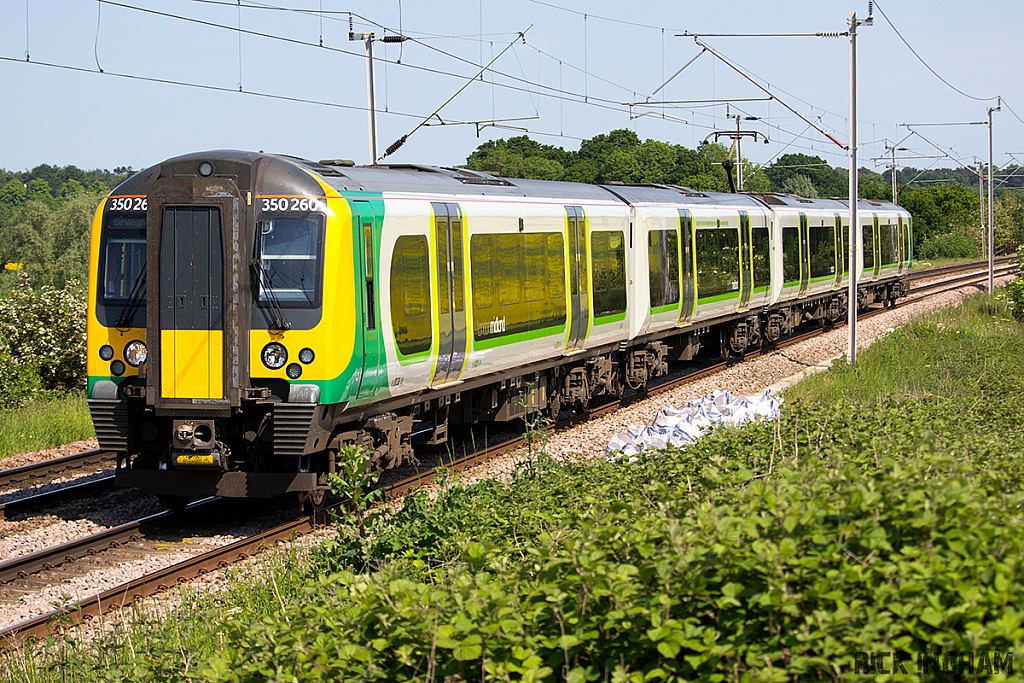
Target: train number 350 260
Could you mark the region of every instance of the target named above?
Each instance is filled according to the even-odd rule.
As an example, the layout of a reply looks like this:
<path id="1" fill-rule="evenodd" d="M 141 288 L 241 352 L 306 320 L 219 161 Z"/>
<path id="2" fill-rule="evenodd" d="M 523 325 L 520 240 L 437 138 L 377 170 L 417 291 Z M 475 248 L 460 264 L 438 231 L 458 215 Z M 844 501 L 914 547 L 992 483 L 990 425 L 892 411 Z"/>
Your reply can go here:
<path id="1" fill-rule="evenodd" d="M 265 197 L 261 199 L 261 211 L 268 212 L 300 211 L 303 212 L 324 212 L 325 208 L 322 202 L 316 198 L 280 197 L 273 197 L 267 198 Z"/>
<path id="2" fill-rule="evenodd" d="M 112 211 L 146 211 L 148 207 L 148 202 L 146 197 L 116 197 L 111 199 L 109 209 Z"/>

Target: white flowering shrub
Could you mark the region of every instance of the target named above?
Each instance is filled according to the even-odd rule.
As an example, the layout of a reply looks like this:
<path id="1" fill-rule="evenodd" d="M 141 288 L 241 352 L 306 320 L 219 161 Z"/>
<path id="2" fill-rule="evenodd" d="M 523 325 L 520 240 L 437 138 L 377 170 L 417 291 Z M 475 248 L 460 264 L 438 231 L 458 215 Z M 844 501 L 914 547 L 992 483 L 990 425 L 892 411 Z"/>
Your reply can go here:
<path id="1" fill-rule="evenodd" d="M 74 279 L 60 289 L 50 286 L 32 287 L 26 274 L 18 273 L 16 282 L 0 299 L 0 405 L 12 405 L 44 392 L 81 390 L 86 386 L 86 299 L 84 287 Z"/>

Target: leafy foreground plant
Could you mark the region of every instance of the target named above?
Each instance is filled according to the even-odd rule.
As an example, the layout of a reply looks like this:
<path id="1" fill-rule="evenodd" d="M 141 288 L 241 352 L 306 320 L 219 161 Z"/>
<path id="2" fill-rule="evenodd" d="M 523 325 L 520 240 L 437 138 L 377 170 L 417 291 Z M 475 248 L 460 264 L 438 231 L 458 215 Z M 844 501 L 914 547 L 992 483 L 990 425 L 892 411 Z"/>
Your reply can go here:
<path id="1" fill-rule="evenodd" d="M 464 548 L 455 561 L 424 579 L 411 579 L 402 557 L 371 573 L 338 572 L 323 578 L 285 606 L 290 621 L 228 619 L 225 649 L 202 667 L 202 675 L 214 680 L 441 680 L 450 675 L 462 680 L 718 680 L 838 677 L 851 669 L 853 652 L 883 650 L 1021 653 L 1022 551 L 1021 434 L 1017 430 L 1008 443 L 971 430 L 963 437 L 960 406 L 887 404 L 881 411 L 850 416 L 852 405 L 795 410 L 778 431 L 765 425 L 740 433 L 723 433 L 699 447 L 645 459 L 637 468 L 662 475 L 631 500 L 607 499 L 616 486 L 593 490 L 552 529 L 515 542 L 495 535 L 474 542 L 472 526 L 452 530 Z M 601 465 L 597 469 L 624 470 L 630 465 Z"/>

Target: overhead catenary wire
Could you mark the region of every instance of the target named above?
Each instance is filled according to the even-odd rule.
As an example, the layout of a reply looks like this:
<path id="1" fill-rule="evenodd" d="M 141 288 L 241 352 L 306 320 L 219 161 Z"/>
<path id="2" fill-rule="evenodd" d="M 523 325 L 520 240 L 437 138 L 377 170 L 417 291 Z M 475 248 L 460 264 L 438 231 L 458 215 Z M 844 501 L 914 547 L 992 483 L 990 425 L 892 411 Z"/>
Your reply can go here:
<path id="1" fill-rule="evenodd" d="M 758 88 L 777 101 L 784 107 L 804 121 L 841 148 L 846 149 L 846 146 L 829 133 L 809 119 L 787 103 L 777 97 L 746 72 L 703 42 L 698 36 L 691 36 L 700 47 L 705 49 Z"/>
<path id="2" fill-rule="evenodd" d="M 239 91 L 233 88 L 172 79 L 153 77 L 107 70 L 101 71 L 92 68 L 51 62 L 33 61 L 29 64 L 36 66 L 131 80 L 184 87 L 216 92 L 247 95 L 262 98 L 281 101 L 365 112 L 370 109 L 365 106 L 355 105 L 276 94 L 250 90 Z M 404 112 L 390 111 L 390 115 L 418 119 L 423 115 Z M 0 56 L 2 62 L 24 63 L 22 59 Z"/>
<path id="3" fill-rule="evenodd" d="M 613 100 L 591 96 L 587 93 L 578 93 L 570 91 L 564 89 L 561 80 L 557 89 L 540 83 L 533 83 L 524 78 L 520 78 L 493 68 L 489 70 L 492 74 L 492 88 L 496 87 L 526 93 L 531 96 L 553 97 L 559 99 L 561 104 L 567 101 L 593 106 L 612 111 L 620 111 L 621 104 Z M 289 8 L 282 8 L 278 6 L 249 1 L 244 6 L 307 14 L 317 10 L 305 10 Z M 423 43 L 412 37 L 411 41 L 456 60 L 480 68 L 472 60 L 468 60 L 436 47 Z M 423 66 L 407 64 L 402 64 L 422 71 L 464 79 L 465 75 Z M 334 11 L 332 15 L 351 14 L 372 26 L 377 27 L 386 32 L 394 30 L 383 24 L 354 13 L 346 13 Z M 302 45 L 319 46 L 305 41 L 269 34 L 249 31 L 262 36 Z M 523 83 L 527 87 L 521 87 L 508 83 L 502 83 L 494 80 L 493 75 L 500 75 L 511 80 Z M 192 0 L 204 4 L 235 4 L 224 0 Z M 813 152 L 821 152 L 812 143 L 808 145 L 797 145 L 798 148 Z M 324 47 L 330 50 L 346 54 L 362 57 L 362 55 L 343 49 Z M 179 17 L 185 20 L 216 26 L 216 22 L 207 22 L 189 17 Z M 560 105 L 560 128 L 564 135 L 564 106 Z M 697 124 L 700 128 L 714 130 L 716 121 L 712 121 L 712 126 Z M 143 11 L 153 11 L 146 8 L 138 8 L 127 4 L 128 9 L 137 9 Z M 779 127 L 786 135 L 797 135 L 792 132 Z M 226 30 L 238 30 L 231 26 L 218 26 Z M 582 71 L 588 71 L 570 64 L 565 64 L 570 67 Z M 171 15 L 167 13 L 157 13 L 174 18 L 179 18 L 178 15 Z M 331 20 L 342 21 L 338 16 L 330 16 Z M 100 0 L 111 4 L 114 0 Z M 381 61 L 380 57 L 375 56 L 374 60 Z M 617 84 L 615 86 L 628 90 L 623 86 Z M 570 140 L 574 136 L 565 136 Z"/>
<path id="4" fill-rule="evenodd" d="M 529 86 L 535 86 L 538 90 L 537 94 L 547 97 L 568 97 L 570 101 L 593 105 L 597 102 L 613 106 L 619 103 L 614 100 L 592 96 L 589 92 L 579 93 L 565 90 L 560 83 L 558 89 L 539 83 L 532 83 L 508 73 L 492 69 L 492 75 L 498 75 L 515 82 L 521 82 Z M 538 51 L 562 62 L 567 66 L 584 74 L 585 80 L 592 78 L 602 81 L 621 89 L 625 92 L 632 92 L 633 88 L 612 82 L 589 72 L 589 69 L 581 68 L 542 50 Z M 409 41 L 458 61 L 479 68 L 479 64 L 449 52 L 428 44 L 417 38 L 408 36 Z M 292 12 L 302 14 L 308 14 L 316 11 L 300 8 L 288 8 L 249 0 L 245 6 L 270 10 Z M 386 25 L 353 12 L 337 11 L 324 14 L 346 15 L 352 14 L 368 24 L 386 31 L 395 32 Z M 776 85 L 773 89 L 813 108 L 814 105 Z M 521 88 L 511 84 L 496 82 L 496 87 L 522 92 L 530 92 L 530 88 Z M 417 67 L 434 73 L 438 73 L 464 79 L 462 75 L 424 67 Z M 229 4 L 227 0 L 191 0 L 195 2 L 205 4 Z M 821 107 L 816 107 L 826 113 L 839 118 L 844 117 Z M 576 14 L 581 17 L 585 14 L 593 19 L 596 15 L 588 13 L 566 10 Z M 755 72 L 739 64 L 747 72 L 755 77 L 760 78 Z M 607 17 L 595 17 L 608 21 L 617 21 Z M 656 29 L 660 31 L 662 27 L 642 26 L 646 28 Z M 828 129 L 828 125 L 821 119 L 820 124 Z M 339 22 L 340 17 L 328 17 Z M 713 121 L 712 128 L 716 125 Z M 538 92 L 544 90 L 549 92 Z M 533 47 L 529 42 L 528 46 Z M 106 2 L 111 0 L 102 0 Z"/>
<path id="5" fill-rule="evenodd" d="M 632 90 L 589 72 L 589 65 L 585 64 L 582 70 L 585 74 L 584 83 L 585 87 L 582 93 L 577 93 L 564 90 L 562 82 L 556 87 L 544 85 L 539 75 L 535 83 L 524 75 L 517 77 L 506 74 L 491 68 L 492 75 L 504 78 L 513 78 L 518 82 L 524 83 L 525 87 L 519 87 L 506 83 L 502 83 L 501 79 L 492 77 L 492 87 L 503 88 L 526 93 L 531 99 L 535 111 L 539 109 L 536 100 L 542 97 L 556 97 L 560 102 L 561 111 L 565 102 L 584 104 L 591 106 L 599 106 L 610 111 L 622 111 L 610 99 L 603 102 L 594 102 L 602 98 L 590 95 L 586 84 L 590 78 L 602 81 L 619 88 L 632 92 Z M 279 96 L 268 92 L 246 92 L 241 90 L 242 68 L 241 60 L 242 56 L 240 48 L 239 61 L 239 91 L 256 96 L 299 102 L 305 102 L 317 105 L 332 106 L 349 109 L 365 111 L 366 107 L 355 106 L 334 102 L 325 102 L 314 97 L 309 99 L 300 97 Z M 779 125 L 773 122 L 764 123 L 771 129 L 781 131 L 785 136 L 794 135 L 787 146 L 788 149 L 806 149 L 814 151 L 817 147 L 800 144 L 808 139 L 804 137 L 807 132 L 795 133 L 785 125 L 782 117 L 776 119 Z M 323 40 L 322 20 L 330 18 L 327 12 L 323 10 L 323 1 L 320 0 L 320 12 L 315 8 L 303 12 L 317 17 L 320 23 L 319 37 L 315 32 L 310 36 L 311 42 L 297 41 L 280 36 L 267 36 L 281 40 L 289 40 L 293 42 L 319 47 Z M 154 82 L 162 82 L 191 87 L 199 87 L 211 90 L 218 90 L 218 86 L 211 86 L 190 82 L 186 79 L 176 81 L 172 79 L 153 79 L 128 73 L 114 74 L 123 77 L 137 78 L 141 80 L 150 80 Z M 438 69 L 412 64 L 409 68 L 415 68 L 450 77 L 465 78 L 464 74 L 455 73 L 449 70 Z M 567 139 L 580 139 L 570 135 L 565 135 L 564 122 L 564 117 L 560 116 L 560 133 L 556 133 L 536 131 L 536 134 L 554 137 L 563 137 Z M 206 2 L 210 4 L 234 5 L 239 8 L 243 7 L 247 8 L 259 5 L 241 0 L 234 0 L 234 2 L 223 2 L 216 3 L 205 0 L 193 0 L 197 2 Z M 238 41 L 241 48 L 242 36 L 241 20 L 236 27 L 225 27 L 238 32 Z M 553 59 L 558 59 L 549 53 L 529 44 L 528 46 L 539 54 L 547 55 Z M 826 130 L 830 129 L 820 115 L 816 118 L 812 115 L 811 119 L 818 122 Z M 706 129 L 714 127 L 705 125 L 698 121 L 692 124 L 696 127 Z M 97 59 L 96 72 L 100 73 L 104 72 L 98 61 L 98 50 L 95 50 Z M 361 54 L 343 50 L 336 51 L 363 58 Z M 444 50 L 438 50 L 439 53 L 458 58 L 458 56 Z M 396 115 L 419 117 L 419 114 L 405 114 L 397 111 Z M 519 56 L 517 52 L 516 56 L 520 71 L 523 71 L 523 64 L 519 62 Z M 580 16 L 588 16 L 595 19 L 594 14 L 581 12 Z M 292 8 L 275 8 L 287 11 L 300 11 Z M 97 1 L 99 16 L 100 8 L 104 0 Z M 392 60 L 384 59 L 385 64 L 395 64 Z M 566 63 L 569 68 L 579 69 L 579 67 Z M 819 150 L 826 156 L 831 157 L 831 153 L 825 153 L 825 150 Z M 787 92 L 776 86 L 774 90 L 781 92 Z M 647 27 L 661 31 L 663 27 Z M 107 0 L 107 4 L 120 4 L 124 7 L 123 3 L 114 3 Z M 548 80 L 553 81 L 552 75 L 549 71 Z M 246 30 L 245 35 L 253 35 L 251 31 Z M 481 32 L 476 35 L 478 39 L 483 33 L 481 26 Z M 276 9 L 270 6 L 262 6 L 266 9 Z M 821 145 L 817 142 L 810 142 L 810 145 Z M 1010 112 L 1019 120 L 1012 108 Z M 110 57 L 108 53 L 105 61 L 109 61 Z M 26 0 L 26 10 L 30 1 Z M 246 23 L 251 26 L 252 22 L 247 20 Z M 473 63 L 469 60 L 463 60 L 467 63 Z M 26 42 L 28 37 L 28 33 L 26 29 Z M 780 144 L 785 138 L 784 137 L 779 140 Z M 250 72 L 249 81 L 253 78 Z M 85 71 L 93 72 L 91 68 Z M 819 107 L 819 111 L 826 111 Z M 749 73 L 754 74 L 749 70 L 745 69 Z M 309 26 L 315 31 L 315 27 Z M 51 66 L 63 66 L 54 64 Z M 816 140 L 817 136 L 811 136 Z M 135 9 L 145 9 L 143 8 L 131 8 Z M 540 69 L 538 60 L 538 71 Z M 608 106 L 600 106 L 603 104 Z"/>
<path id="6" fill-rule="evenodd" d="M 94 45 L 94 57 L 98 71 L 101 73 L 103 72 L 98 55 L 98 48 L 101 24 L 101 15 L 102 3 L 97 2 L 97 21 Z"/>
<path id="7" fill-rule="evenodd" d="M 584 102 L 584 94 L 554 88 L 550 86 L 523 81 L 538 87 L 537 95 L 548 97 L 564 97 L 571 101 L 616 111 L 622 111 L 620 104 L 615 100 L 590 96 L 588 102 Z M 128 4 L 111 0 L 97 0 L 106 4 L 132 10 L 224 30 L 237 31 L 236 27 L 219 23 Z M 249 29 L 243 29 L 245 34 L 291 44 L 321 49 L 317 43 Z M 463 80 L 466 75 L 429 67 L 404 63 L 392 62 L 394 64 L 423 72 L 446 76 Z M 364 54 L 343 48 L 324 46 L 324 50 L 365 59 Z M 532 92 L 529 89 L 508 83 L 494 82 L 495 87 L 526 93 Z M 479 66 L 471 61 L 441 50 L 433 46 L 424 46 L 475 67 Z M 514 81 L 524 80 L 509 74 L 492 70 L 491 74 L 496 74 Z M 213 0 L 204 0 L 210 4 L 224 4 Z M 382 61 L 382 57 L 374 56 L 374 61 Z M 375 22 L 368 22 L 373 25 L 385 27 Z"/>
<path id="8" fill-rule="evenodd" d="M 965 92 L 953 85 L 930 66 L 910 44 L 903 36 L 888 17 L 879 3 L 875 0 L 874 6 L 879 12 L 897 36 L 910 51 L 926 69 L 947 86 L 959 94 L 969 99 L 977 101 L 989 101 L 997 99 L 998 95 L 990 97 L 978 97 Z"/>
<path id="9" fill-rule="evenodd" d="M 475 81 L 478 76 L 486 71 L 490 65 L 496 61 L 510 49 L 511 49 L 518 40 L 525 40 L 525 34 L 532 28 L 532 24 L 523 31 L 488 63 L 481 68 L 479 73 L 475 74 L 464 83 L 460 88 L 410 131 L 390 145 L 382 156 L 376 160 L 378 162 L 383 159 L 392 154 L 405 144 L 408 139 L 427 123 L 460 94 L 471 84 Z"/>
<path id="10" fill-rule="evenodd" d="M 599 99 L 605 104 L 614 105 L 614 100 L 594 97 L 587 92 L 579 93 L 565 91 L 560 87 L 556 90 L 539 82 L 534 84 L 498 70 L 492 70 L 492 73 L 514 81 L 522 82 L 540 89 L 548 90 L 557 94 L 543 93 L 545 97 L 554 97 L 560 94 L 577 98 L 585 104 L 592 104 L 594 99 Z M 665 30 L 684 31 L 683 29 L 656 26 L 596 15 L 592 13 L 573 10 L 550 3 L 536 2 L 535 4 L 550 6 L 579 16 L 599 19 L 610 22 L 636 26 L 659 31 Z M 249 0 L 243 6 L 268 10 L 290 12 L 300 14 L 314 14 L 317 10 L 287 7 Z M 830 116 L 845 120 L 845 116 L 816 105 L 775 84 L 773 90 L 810 107 L 819 109 Z M 324 13 L 329 19 L 340 21 L 340 17 L 331 15 L 354 15 L 371 25 L 386 31 L 394 32 L 394 29 L 354 12 L 336 10 Z M 420 38 L 408 36 L 410 41 L 464 63 L 478 68 L 479 63 L 464 58 L 426 43 Z M 625 92 L 632 92 L 634 88 L 614 83 L 595 74 L 570 64 L 563 59 L 568 67 L 584 72 L 586 79 L 600 80 L 621 89 Z M 229 0 L 190 0 L 196 3 L 217 5 L 232 4 Z M 528 88 L 518 88 L 509 84 L 495 83 L 496 86 L 528 93 Z M 761 80 L 766 81 L 753 70 L 733 60 L 738 65 L 751 75 Z M 825 128 L 835 130 L 820 117 L 819 124 Z M 838 32 L 819 32 L 811 35 L 831 35 Z M 424 34 L 439 37 L 449 37 L 436 34 Z M 446 74 L 461 78 L 461 74 Z M 544 52 L 557 61 L 559 58 Z M 868 121 L 861 121 L 865 124 L 876 125 Z M 400 26 L 398 33 L 405 35 Z M 464 39 L 475 39 L 470 36 L 465 36 Z M 512 34 L 494 34 L 495 36 Z M 816 148 L 811 147 L 812 152 Z"/>

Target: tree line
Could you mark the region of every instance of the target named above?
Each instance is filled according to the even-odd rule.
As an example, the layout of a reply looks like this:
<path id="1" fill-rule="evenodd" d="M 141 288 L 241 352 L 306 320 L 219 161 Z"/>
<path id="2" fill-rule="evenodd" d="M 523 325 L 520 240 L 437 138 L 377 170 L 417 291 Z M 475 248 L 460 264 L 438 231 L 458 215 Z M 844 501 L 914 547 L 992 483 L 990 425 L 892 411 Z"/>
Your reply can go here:
<path id="1" fill-rule="evenodd" d="M 91 224 L 97 206 L 110 189 L 133 172 L 131 168 L 83 171 L 73 166 L 62 167 L 43 165 L 21 174 L 0 170 L 0 342 L 0 409 L 14 407 L 33 399 L 44 399 L 83 389 L 86 377 L 85 360 L 86 288 Z"/>
<path id="2" fill-rule="evenodd" d="M 30 171 L 15 173 L 0 169 L 0 261 L 8 275 L 13 271 L 23 271 L 35 286 L 47 285 L 62 288 L 73 279 L 85 284 L 86 278 L 91 222 L 97 206 L 110 189 L 134 172 L 130 167 L 118 168 L 113 172 L 106 170 L 83 171 L 74 166 L 63 167 L 40 165 Z M 11 277 L 3 277 L 0 288 L 10 286 Z"/>
<path id="3" fill-rule="evenodd" d="M 639 183 L 683 185 L 699 191 L 730 192 L 730 150 L 719 143 L 705 143 L 696 149 L 654 140 L 641 141 L 634 131 L 619 129 L 584 140 L 576 151 L 537 142 L 527 136 L 484 142 L 467 159 L 466 167 L 507 177 L 599 183 Z M 914 252 L 921 258 L 973 258 L 982 254 L 981 212 L 976 175 L 965 169 L 922 170 L 906 167 L 897 169 L 898 202 L 914 216 Z M 809 198 L 848 197 L 848 169 L 834 167 L 821 157 L 803 154 L 784 154 L 764 167 L 743 159 L 744 190 L 751 192 L 780 192 Z M 996 246 L 1001 252 L 1013 252 L 1024 238 L 1024 176 L 1013 176 L 1020 168 L 1010 168 L 1010 177 L 996 190 Z M 860 198 L 892 201 L 891 169 L 882 174 L 862 167 L 858 171 Z"/>

